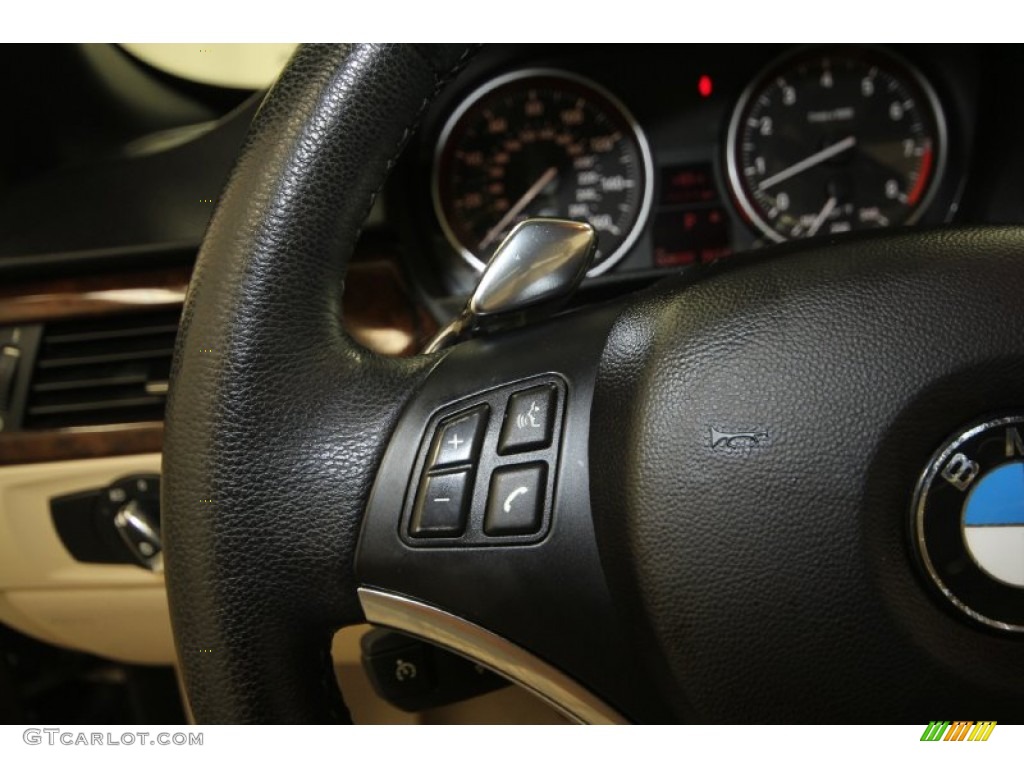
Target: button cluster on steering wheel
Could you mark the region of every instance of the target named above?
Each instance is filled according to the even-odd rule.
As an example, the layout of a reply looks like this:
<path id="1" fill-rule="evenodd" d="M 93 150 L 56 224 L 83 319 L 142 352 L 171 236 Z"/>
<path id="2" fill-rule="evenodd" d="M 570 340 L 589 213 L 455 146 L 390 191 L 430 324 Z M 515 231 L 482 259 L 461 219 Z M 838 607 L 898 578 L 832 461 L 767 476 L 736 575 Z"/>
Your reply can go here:
<path id="1" fill-rule="evenodd" d="M 558 463 L 558 448 L 565 403 L 565 382 L 552 375 L 500 387 L 443 408 L 430 419 L 414 470 L 402 517 L 401 532 L 404 542 L 416 546 L 484 546 L 530 544 L 542 539 L 550 529 L 554 484 Z"/>

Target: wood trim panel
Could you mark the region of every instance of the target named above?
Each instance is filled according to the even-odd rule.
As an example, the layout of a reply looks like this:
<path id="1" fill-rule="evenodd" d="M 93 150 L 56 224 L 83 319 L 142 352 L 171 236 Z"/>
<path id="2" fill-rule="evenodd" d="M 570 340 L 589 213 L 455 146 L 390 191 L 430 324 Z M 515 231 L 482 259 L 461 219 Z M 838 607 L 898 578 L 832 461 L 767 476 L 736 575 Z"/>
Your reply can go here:
<path id="1" fill-rule="evenodd" d="M 381 259 L 370 261 L 359 261 L 351 265 L 348 271 L 343 301 L 344 307 L 343 322 L 346 329 L 357 342 L 381 355 L 408 356 L 418 353 L 438 329 L 437 324 L 425 310 L 415 303 L 395 262 L 390 260 Z"/>
<path id="2" fill-rule="evenodd" d="M 84 317 L 181 305 L 184 299 L 190 273 L 190 268 L 176 268 L 124 274 L 109 274 L 0 285 L 0 324 L 35 323 L 65 318 Z"/>
<path id="3" fill-rule="evenodd" d="M 37 323 L 60 319 L 105 315 L 181 305 L 184 300 L 191 268 L 183 267 L 118 274 L 107 274 L 0 285 L 0 325 Z M 417 354 L 438 328 L 432 317 L 413 299 L 393 254 L 384 250 L 352 263 L 346 281 L 343 325 L 356 341 L 379 354 L 401 356 Z M 0 433 L 0 465 L 21 464 L 156 452 L 162 450 L 163 424 L 158 422 L 80 428 Z"/>
<path id="4" fill-rule="evenodd" d="M 145 423 L 74 428 L 62 430 L 48 430 L 0 433 L 0 466 L 77 459 L 93 458 L 159 452 L 162 448 L 163 424 L 158 421 Z"/>
<path id="5" fill-rule="evenodd" d="M 0 286 L 0 325 L 31 323 L 182 305 L 187 290 L 190 269 L 178 268 L 120 275 L 94 276 Z M 398 268 L 391 258 L 358 261 L 351 266 L 346 280 L 344 326 L 355 339 L 372 350 L 385 355 L 414 355 L 437 329 L 437 324 L 425 310 L 414 302 Z"/>

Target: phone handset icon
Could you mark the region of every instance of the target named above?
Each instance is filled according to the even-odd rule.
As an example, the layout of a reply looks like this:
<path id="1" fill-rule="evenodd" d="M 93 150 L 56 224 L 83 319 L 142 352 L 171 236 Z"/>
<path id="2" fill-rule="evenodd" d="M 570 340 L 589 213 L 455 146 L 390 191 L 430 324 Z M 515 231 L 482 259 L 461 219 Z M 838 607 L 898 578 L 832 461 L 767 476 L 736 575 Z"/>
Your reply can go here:
<path id="1" fill-rule="evenodd" d="M 504 512 L 508 513 L 512 513 L 512 503 L 516 498 L 529 492 L 528 486 L 520 486 L 511 491 L 506 498 L 503 505 Z"/>

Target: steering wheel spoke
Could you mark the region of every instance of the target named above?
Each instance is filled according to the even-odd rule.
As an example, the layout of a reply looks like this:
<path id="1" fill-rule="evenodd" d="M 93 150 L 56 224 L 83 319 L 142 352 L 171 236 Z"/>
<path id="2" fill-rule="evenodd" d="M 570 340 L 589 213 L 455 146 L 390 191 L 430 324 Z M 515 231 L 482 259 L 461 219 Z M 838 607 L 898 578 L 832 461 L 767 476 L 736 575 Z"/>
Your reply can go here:
<path id="1" fill-rule="evenodd" d="M 365 517 L 357 560 L 361 604 L 368 619 L 442 644 L 533 690 L 571 717 L 584 722 L 648 721 L 664 717 L 629 651 L 604 580 L 590 512 L 588 455 L 590 410 L 597 366 L 615 308 L 576 314 L 492 340 L 477 340 L 457 346 L 433 369 L 403 413 L 384 457 Z"/>

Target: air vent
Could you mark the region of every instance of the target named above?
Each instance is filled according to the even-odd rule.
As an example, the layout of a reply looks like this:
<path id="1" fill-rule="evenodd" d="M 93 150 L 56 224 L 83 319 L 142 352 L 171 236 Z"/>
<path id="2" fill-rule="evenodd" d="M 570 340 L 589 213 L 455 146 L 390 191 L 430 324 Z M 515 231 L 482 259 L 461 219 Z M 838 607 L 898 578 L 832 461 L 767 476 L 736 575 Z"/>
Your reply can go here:
<path id="1" fill-rule="evenodd" d="M 27 429 L 43 429 L 162 420 L 166 398 L 167 384 L 180 309 L 148 313 L 122 314 L 94 319 L 50 323 L 45 328 L 37 357 L 23 426 Z"/>

